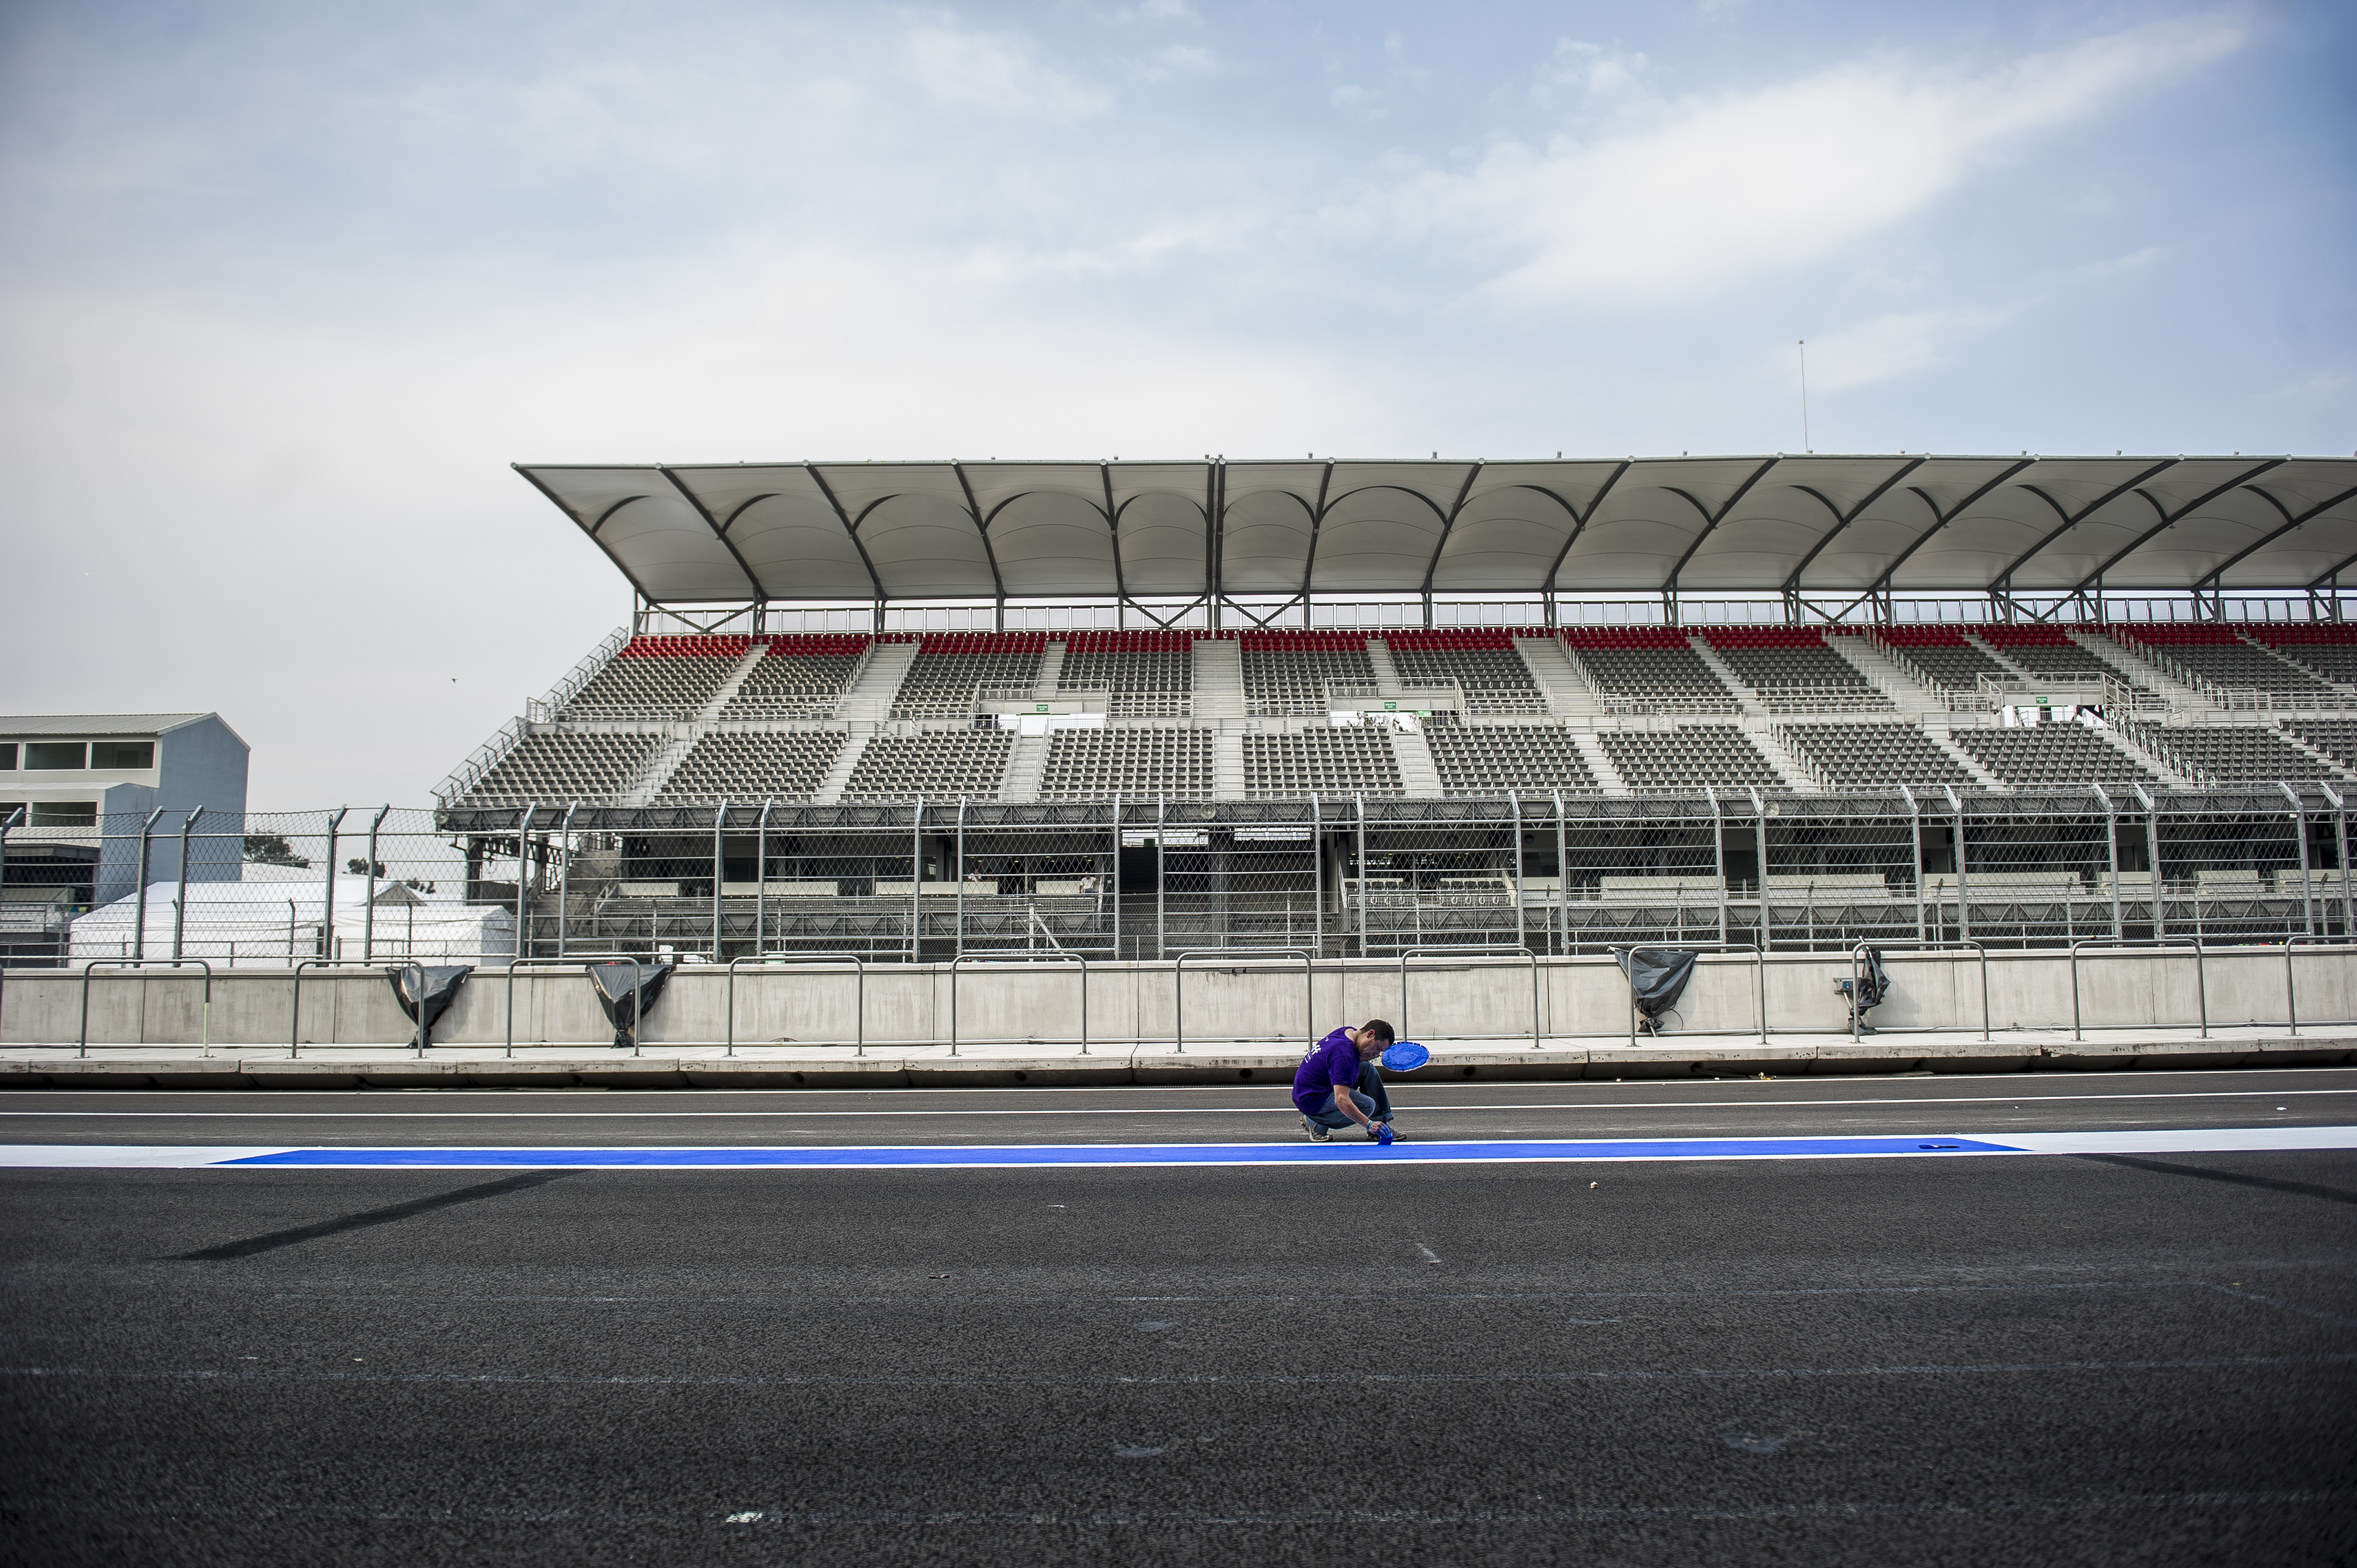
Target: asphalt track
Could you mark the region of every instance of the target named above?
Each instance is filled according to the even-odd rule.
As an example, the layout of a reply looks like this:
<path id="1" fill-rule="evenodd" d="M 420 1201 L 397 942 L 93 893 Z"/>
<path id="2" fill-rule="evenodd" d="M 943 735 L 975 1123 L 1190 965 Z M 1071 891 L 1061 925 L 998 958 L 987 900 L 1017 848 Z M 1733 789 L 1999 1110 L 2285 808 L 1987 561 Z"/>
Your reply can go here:
<path id="1" fill-rule="evenodd" d="M 3 1552 L 25 1563 L 2349 1563 L 2357 1542 L 2357 1151 L 2165 1152 L 2190 1128 L 2283 1138 L 2357 1124 L 2357 1070 L 1399 1088 L 1402 1126 L 1421 1142 L 2147 1135 L 2159 1154 L 1382 1164 L 1251 1165 L 970 1169 L 4 1169 Z M 724 1093 L 24 1094 L 0 1097 L 0 1144 L 57 1146 L 561 1149 L 1300 1144 L 1298 1128 L 1265 1090 L 1112 1090 Z"/>

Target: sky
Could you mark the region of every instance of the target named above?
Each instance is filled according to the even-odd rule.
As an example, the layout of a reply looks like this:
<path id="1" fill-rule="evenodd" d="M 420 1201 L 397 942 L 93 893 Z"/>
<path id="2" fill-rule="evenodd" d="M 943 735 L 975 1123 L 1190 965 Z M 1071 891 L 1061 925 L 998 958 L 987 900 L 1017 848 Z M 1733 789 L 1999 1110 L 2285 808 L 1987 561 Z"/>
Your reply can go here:
<path id="1" fill-rule="evenodd" d="M 1006 5 L 231 4 L 14 3 L 0 9 L 0 713 L 217 710 L 253 746 L 253 809 L 428 800 L 433 783 L 628 617 L 629 587 L 510 463 L 1188 456 L 1509 456 L 1815 451 L 2357 453 L 2357 7 L 2330 4 L 1435 4 L 1052 0 Z"/>

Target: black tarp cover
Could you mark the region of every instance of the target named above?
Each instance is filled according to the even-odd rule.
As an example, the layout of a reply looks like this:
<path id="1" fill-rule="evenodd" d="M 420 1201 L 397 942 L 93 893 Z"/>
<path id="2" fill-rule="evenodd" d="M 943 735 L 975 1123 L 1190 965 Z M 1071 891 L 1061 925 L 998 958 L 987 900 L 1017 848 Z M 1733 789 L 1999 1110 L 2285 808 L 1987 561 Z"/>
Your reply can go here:
<path id="1" fill-rule="evenodd" d="M 1661 948 L 1636 948 L 1615 950 L 1615 957 L 1629 981 L 1645 1032 L 1658 1032 L 1660 1017 L 1673 1009 L 1688 983 L 1697 957 L 1694 950 Z"/>
<path id="2" fill-rule="evenodd" d="M 640 1022 L 657 1001 L 675 966 L 672 964 L 640 965 L 619 962 L 592 965 L 587 972 L 605 1015 L 617 1030 L 613 1044 L 617 1048 L 633 1047 Z"/>
<path id="3" fill-rule="evenodd" d="M 1862 972 L 1853 1004 L 1854 1017 L 1862 1025 L 1864 1013 L 1884 1003 L 1889 993 L 1890 984 L 1877 948 L 1866 946 L 1862 953 Z M 1845 979 L 1835 982 L 1835 990 L 1846 997 L 1849 996 L 1852 987 L 1851 980 Z"/>
<path id="4" fill-rule="evenodd" d="M 423 1043 L 430 1046 L 432 1027 L 454 1002 L 457 992 L 473 970 L 471 965 L 441 966 L 415 964 L 385 968 L 404 1015 L 414 1023 L 418 1020 L 420 979 L 425 1012 Z"/>

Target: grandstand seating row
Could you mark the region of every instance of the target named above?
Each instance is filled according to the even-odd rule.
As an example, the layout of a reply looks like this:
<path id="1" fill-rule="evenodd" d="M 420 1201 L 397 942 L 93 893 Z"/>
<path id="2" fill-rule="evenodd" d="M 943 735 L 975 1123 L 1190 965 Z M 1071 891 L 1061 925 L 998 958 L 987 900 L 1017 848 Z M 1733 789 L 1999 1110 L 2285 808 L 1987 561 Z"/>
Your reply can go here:
<path id="1" fill-rule="evenodd" d="M 1454 682 L 1477 725 L 1445 715 L 1412 739 L 1373 726 L 1240 735 L 1244 795 L 1405 793 L 1426 753 L 1443 795 L 1596 790 L 1613 783 L 1637 792 L 1788 788 L 1803 777 L 1826 789 L 2013 787 L 2345 780 L 2357 771 L 2357 720 L 2295 714 L 2252 722 L 1925 725 L 1893 715 L 1859 722 L 1811 715 L 1813 703 L 1855 713 L 1882 705 L 1872 680 L 1828 642 L 1832 635 L 1859 635 L 1929 684 L 1953 692 L 2018 669 L 2047 680 L 2133 679 L 2147 657 L 2165 672 L 2222 689 L 2264 689 L 2311 709 L 2343 705 L 2325 673 L 2357 674 L 2357 628 L 2319 624 L 2241 627 L 2136 623 L 2093 631 L 2049 626 L 1881 627 L 1861 635 L 1813 628 L 1574 627 L 1557 639 L 1603 706 L 1667 714 L 1662 728 L 1597 727 L 1587 741 L 1546 716 L 1549 700 L 1516 643 L 1544 628 L 1232 632 L 1250 713 L 1316 714 L 1335 685 L 1377 688 L 1380 648 L 1401 683 Z M 754 728 L 764 721 L 828 721 L 879 641 L 918 644 L 888 709 L 896 720 L 964 720 L 983 688 L 1112 693 L 1114 715 L 1146 722 L 1053 733 L 1025 753 L 1041 799 L 1212 794 L 1218 741 L 1186 720 L 1202 632 L 1153 631 L 635 638 L 465 792 L 478 804 L 645 798 L 651 804 L 811 798 L 842 762 L 830 799 L 991 798 L 1004 788 L 1017 737 L 997 728 L 866 736 L 853 759 L 846 728 Z M 1733 722 L 1738 696 L 1715 663 L 1730 671 L 1782 718 L 1767 749 Z M 713 732 L 614 733 L 596 722 L 701 716 L 728 725 Z"/>

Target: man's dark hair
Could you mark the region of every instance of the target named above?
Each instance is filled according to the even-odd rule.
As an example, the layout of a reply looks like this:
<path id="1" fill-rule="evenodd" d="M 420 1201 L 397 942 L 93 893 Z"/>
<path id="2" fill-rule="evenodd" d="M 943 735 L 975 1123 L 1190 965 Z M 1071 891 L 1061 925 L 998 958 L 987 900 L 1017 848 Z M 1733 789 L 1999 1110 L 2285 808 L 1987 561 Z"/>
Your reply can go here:
<path id="1" fill-rule="evenodd" d="M 1372 1034 L 1386 1044 L 1393 1043 L 1396 1037 L 1393 1026 L 1386 1021 L 1380 1019 L 1369 1019 L 1361 1027 L 1361 1034 Z"/>

